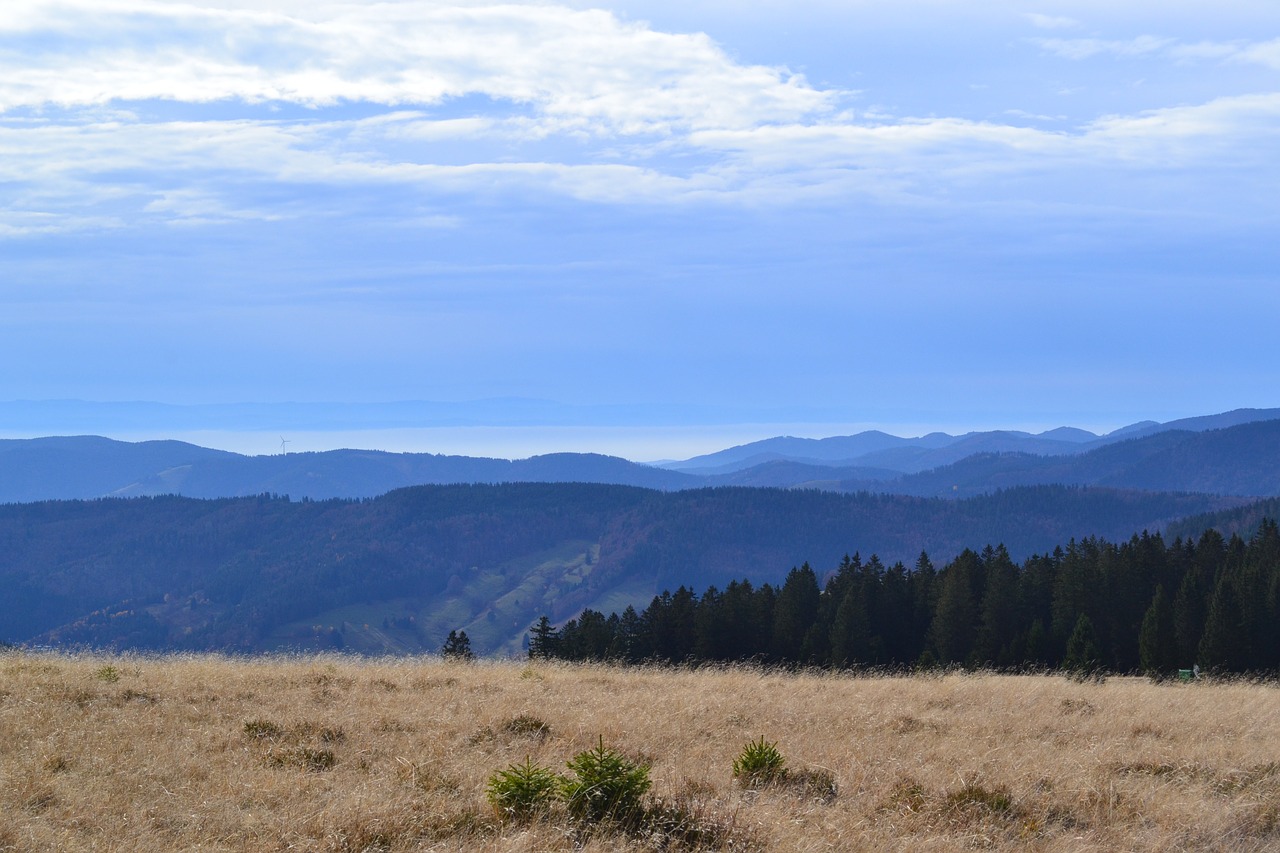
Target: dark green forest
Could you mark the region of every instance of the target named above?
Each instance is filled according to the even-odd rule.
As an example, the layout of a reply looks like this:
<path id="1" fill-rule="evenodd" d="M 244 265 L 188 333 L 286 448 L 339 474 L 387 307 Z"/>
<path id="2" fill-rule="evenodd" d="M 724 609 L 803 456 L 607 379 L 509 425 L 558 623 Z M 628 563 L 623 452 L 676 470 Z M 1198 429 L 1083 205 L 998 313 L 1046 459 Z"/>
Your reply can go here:
<path id="1" fill-rule="evenodd" d="M 873 667 L 896 669 L 943 666 L 1010 670 L 1058 668 L 1079 672 L 1142 672 L 1162 677 L 1197 665 L 1210 672 L 1255 673 L 1280 669 L 1280 528 L 1267 518 L 1249 540 L 1208 529 L 1197 538 L 1165 540 L 1158 534 L 1140 534 L 1118 544 L 1091 537 L 1015 563 L 1003 546 L 965 551 L 938 569 L 923 552 L 910 569 L 900 562 L 886 567 L 878 557 L 846 556 L 824 581 L 808 564 L 792 569 L 780 586 L 739 581 L 698 594 L 686 586 L 657 595 L 646 608 L 608 615 L 588 609 L 556 631 L 545 617 L 531 629 L 530 656 L 575 660 L 683 663 L 756 661 L 771 664 L 842 668 Z"/>
<path id="2" fill-rule="evenodd" d="M 790 565 L 836 566 L 845 552 L 879 553 L 886 562 L 913 561 L 922 550 L 946 559 L 979 542 L 1003 543 L 1013 560 L 1021 560 L 1075 537 L 1123 537 L 1204 512 L 1227 512 L 1213 524 L 1225 524 L 1265 506 L 1230 497 L 1041 486 L 955 501 L 898 496 L 752 488 L 716 488 L 667 493 L 632 487 L 591 484 L 523 483 L 412 487 L 365 500 L 294 501 L 273 495 L 209 500 L 165 497 L 0 505 L 0 642 L 152 650 L 220 650 L 242 652 L 339 648 L 366 654 L 438 651 L 450 630 L 465 630 L 478 654 L 517 653 L 528 625 L 544 612 L 557 624 L 587 609 L 607 612 L 642 606 L 663 589 L 725 587 L 734 579 L 780 586 Z"/>

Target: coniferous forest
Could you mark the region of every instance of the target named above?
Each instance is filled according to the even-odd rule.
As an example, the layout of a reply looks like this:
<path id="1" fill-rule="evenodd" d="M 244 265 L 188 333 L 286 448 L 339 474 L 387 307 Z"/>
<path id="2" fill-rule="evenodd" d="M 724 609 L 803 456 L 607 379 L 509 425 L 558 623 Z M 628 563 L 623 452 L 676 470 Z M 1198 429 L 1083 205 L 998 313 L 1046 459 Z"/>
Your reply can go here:
<path id="1" fill-rule="evenodd" d="M 629 662 L 699 663 L 753 661 L 769 664 L 842 668 L 870 667 L 896 669 L 954 666 L 1007 670 L 1057 668 L 1080 672 L 1140 672 L 1163 677 L 1197 665 L 1204 671 L 1224 673 L 1273 672 L 1280 667 L 1280 530 L 1274 520 L 1264 520 L 1249 540 L 1208 530 L 1197 539 L 1177 538 L 1171 543 L 1148 533 L 1118 544 L 1090 537 L 1015 564 L 1003 547 L 968 550 L 938 569 L 923 552 L 912 568 L 854 554 L 823 579 L 807 564 L 792 570 L 780 587 L 735 580 L 723 589 L 709 587 L 700 596 L 686 586 L 657 596 L 641 613 L 630 607 L 620 614 L 586 610 L 556 630 L 545 617 L 531 629 L 530 657 Z"/>

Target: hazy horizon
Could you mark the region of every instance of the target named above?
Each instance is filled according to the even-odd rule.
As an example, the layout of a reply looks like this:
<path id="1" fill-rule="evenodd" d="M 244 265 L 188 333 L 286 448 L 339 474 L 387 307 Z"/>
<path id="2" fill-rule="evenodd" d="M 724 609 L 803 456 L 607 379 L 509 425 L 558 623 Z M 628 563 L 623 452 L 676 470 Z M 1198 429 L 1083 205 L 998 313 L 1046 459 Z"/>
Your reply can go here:
<path id="1" fill-rule="evenodd" d="M 219 427 L 165 424 L 145 425 L 129 414 L 130 403 L 86 404 L 68 428 L 49 423 L 13 429 L 14 412 L 23 410 L 23 402 L 0 401 L 6 424 L 0 426 L 0 439 L 21 439 L 73 435 L 97 435 L 123 441 L 175 440 L 250 455 L 270 455 L 282 452 L 282 439 L 289 453 L 351 449 L 493 457 L 515 459 L 555 452 L 603 453 L 645 463 L 678 460 L 778 436 L 825 438 L 877 430 L 908 439 L 939 431 L 955 435 L 993 430 L 1013 430 L 1035 434 L 1062 427 L 1075 427 L 1101 435 L 1146 419 L 1164 421 L 1211 412 L 1187 412 L 1159 418 L 1142 418 L 1106 423 L 1077 422 L 917 421 L 857 421 L 769 420 L 750 422 L 675 423 L 659 419 L 646 423 L 486 423 L 415 425 L 401 423 L 352 426 L 362 413 L 360 405 L 344 404 L 346 426 L 319 427 L 295 415 L 294 426 L 226 425 Z M 251 404 L 169 408 L 182 421 L 212 410 L 217 421 L 242 414 L 243 409 L 277 411 L 288 417 L 288 404 Z M 549 419 L 560 411 L 546 401 L 536 401 L 545 404 Z M 325 409 L 321 404 L 309 404 L 312 418 Z M 158 404 L 133 403 L 145 413 Z M 466 409 L 466 403 L 436 405 Z M 343 420 L 343 414 L 335 414 L 330 420 Z M 92 413 L 103 408 L 109 415 Z"/>

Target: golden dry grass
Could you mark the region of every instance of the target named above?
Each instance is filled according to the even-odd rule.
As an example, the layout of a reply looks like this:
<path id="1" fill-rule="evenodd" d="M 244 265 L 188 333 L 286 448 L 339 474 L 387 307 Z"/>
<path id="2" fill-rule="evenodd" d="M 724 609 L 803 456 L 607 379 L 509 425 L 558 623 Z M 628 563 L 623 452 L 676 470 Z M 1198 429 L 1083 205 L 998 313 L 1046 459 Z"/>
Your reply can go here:
<path id="1" fill-rule="evenodd" d="M 500 823 L 484 799 L 489 774 L 527 756 L 555 768 L 602 737 L 607 745 L 652 762 L 653 795 L 690 804 L 709 822 L 727 830 L 731 848 L 776 851 L 877 850 L 1280 850 L 1280 689 L 1254 684 L 1155 685 L 1135 678 L 1083 684 L 1052 676 L 847 677 L 740 669 L 681 671 L 512 663 L 450 664 L 436 660 L 358 660 L 333 657 L 236 660 L 210 656 L 150 658 L 0 654 L 0 850 L 117 851 L 166 850 L 604 851 L 654 849 L 653 840 L 576 833 L 558 816 L 526 826 Z M 829 769 L 840 787 L 834 800 L 795 785 L 743 791 L 729 771 L 743 744 L 761 736 L 776 742 L 793 768 Z M 507 725 L 524 714 L 546 722 L 545 735 Z"/>

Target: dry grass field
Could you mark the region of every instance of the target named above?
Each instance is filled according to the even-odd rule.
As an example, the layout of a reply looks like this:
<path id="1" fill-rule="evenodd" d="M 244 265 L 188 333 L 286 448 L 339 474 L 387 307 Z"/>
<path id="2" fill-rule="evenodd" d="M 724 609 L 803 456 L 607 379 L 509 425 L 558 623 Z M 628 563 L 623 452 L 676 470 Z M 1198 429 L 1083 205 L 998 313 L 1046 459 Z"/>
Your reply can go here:
<path id="1" fill-rule="evenodd" d="M 559 770 L 576 753 L 600 742 L 652 764 L 652 796 L 677 805 L 708 829 L 706 846 L 734 850 L 1280 850 L 1280 688 L 1253 683 L 1157 685 L 1133 678 L 1083 684 L 1052 676 L 965 675 L 859 678 L 740 669 L 681 671 L 512 663 L 451 663 L 428 659 L 370 661 L 335 657 L 234 660 L 210 656 L 162 658 L 12 654 L 0 655 L 0 850 L 43 851 L 243 850 L 530 851 L 682 849 L 670 836 L 617 833 L 573 825 L 561 810 L 527 824 L 501 820 L 484 796 L 489 775 L 527 757 Z M 834 775 L 837 795 L 810 784 L 782 784 L 744 791 L 731 776 L 731 766 L 745 743 L 762 736 L 775 743 L 797 775 Z"/>

